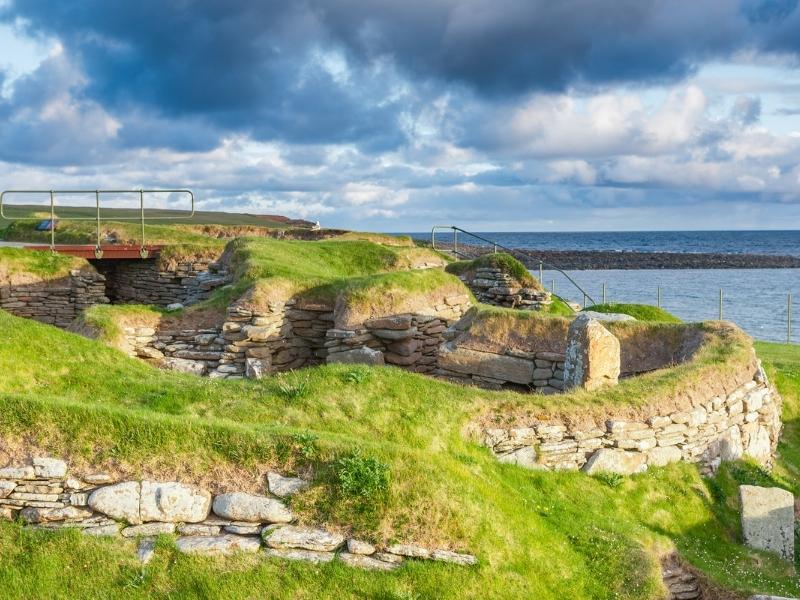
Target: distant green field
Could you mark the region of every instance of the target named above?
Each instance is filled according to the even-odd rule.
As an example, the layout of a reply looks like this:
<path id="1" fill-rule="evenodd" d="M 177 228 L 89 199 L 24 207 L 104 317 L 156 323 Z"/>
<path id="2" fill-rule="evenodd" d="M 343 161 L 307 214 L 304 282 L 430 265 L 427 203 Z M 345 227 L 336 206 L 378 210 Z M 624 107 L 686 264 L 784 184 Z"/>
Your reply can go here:
<path id="1" fill-rule="evenodd" d="M 145 208 L 145 216 L 148 222 L 160 223 L 188 224 L 247 225 L 276 228 L 297 227 L 311 227 L 311 222 L 291 219 L 275 215 L 262 215 L 216 211 L 196 211 L 193 217 L 189 216 L 189 206 L 187 201 L 187 210 L 172 210 Z M 4 205 L 4 214 L 12 220 L 41 217 L 45 219 L 49 212 L 49 204 L 43 203 L 35 205 L 10 204 Z M 88 206 L 84 207 L 56 206 L 56 216 L 65 220 L 96 219 L 96 207 Z M 101 208 L 101 220 L 140 220 L 140 209 L 108 208 Z M 8 224 L 8 220 L 0 220 L 0 226 Z"/>

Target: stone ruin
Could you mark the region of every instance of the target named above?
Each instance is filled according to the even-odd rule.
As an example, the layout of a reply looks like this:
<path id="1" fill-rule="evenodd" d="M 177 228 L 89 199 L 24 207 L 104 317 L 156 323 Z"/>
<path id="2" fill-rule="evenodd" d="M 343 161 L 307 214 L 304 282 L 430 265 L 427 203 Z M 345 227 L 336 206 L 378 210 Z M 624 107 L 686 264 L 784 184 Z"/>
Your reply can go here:
<path id="1" fill-rule="evenodd" d="M 458 276 L 469 288 L 479 302 L 492 305 L 523 310 L 541 310 L 552 303 L 551 295 L 547 291 L 523 284 L 512 275 L 498 267 L 481 267 L 473 271 Z"/>

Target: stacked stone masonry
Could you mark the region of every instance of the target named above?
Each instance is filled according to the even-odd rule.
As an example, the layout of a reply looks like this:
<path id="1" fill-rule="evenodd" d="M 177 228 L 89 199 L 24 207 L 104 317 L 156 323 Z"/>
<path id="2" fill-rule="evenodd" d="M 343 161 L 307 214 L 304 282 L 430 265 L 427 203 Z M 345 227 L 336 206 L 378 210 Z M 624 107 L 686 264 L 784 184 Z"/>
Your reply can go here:
<path id="1" fill-rule="evenodd" d="M 547 292 L 523 286 L 511 275 L 499 268 L 487 267 L 476 269 L 474 273 L 460 276 L 461 280 L 469 287 L 479 302 L 493 305 L 526 310 L 540 310 L 551 304 L 551 295 Z"/>
<path id="2" fill-rule="evenodd" d="M 227 309 L 225 321 L 220 328 L 172 331 L 143 327 L 126 329 L 124 346 L 130 355 L 154 361 L 167 368 L 215 378 L 258 378 L 264 375 L 331 362 L 369 362 L 373 364 L 393 364 L 416 372 L 429 373 L 436 369 L 438 350 L 445 330 L 469 309 L 469 297 L 464 295 L 443 299 L 442 303 L 423 310 L 421 314 L 403 314 L 368 320 L 353 328 L 335 327 L 335 311 L 331 305 L 299 299 L 270 303 L 266 309 L 256 310 L 237 303 Z"/>
<path id="3" fill-rule="evenodd" d="M 193 304 L 207 298 L 214 289 L 229 282 L 231 277 L 225 266 L 211 258 L 201 258 L 178 262 L 174 264 L 162 264 L 157 257 L 143 260 L 106 260 L 92 261 L 96 268 L 106 276 L 108 297 L 115 303 L 150 304 L 164 306 L 176 303 L 187 305 Z"/>
<path id="4" fill-rule="evenodd" d="M 95 304 L 102 304 L 110 302 L 106 296 L 105 277 L 92 269 L 73 269 L 68 276 L 53 280 L 34 282 L 9 286 L 0 286 L 0 308 L 18 316 L 32 319 L 60 327 L 68 327 L 84 309 Z"/>
<path id="5" fill-rule="evenodd" d="M 700 463 L 705 472 L 713 472 L 722 460 L 735 460 L 746 455 L 769 467 L 772 462 L 781 430 L 781 398 L 768 383 L 760 366 L 754 378 L 725 396 L 704 397 L 700 391 L 693 400 L 691 409 L 656 413 L 642 421 L 617 420 L 611 417 L 601 423 L 592 422 L 575 425 L 557 420 L 537 419 L 512 428 L 486 426 L 481 428 L 483 443 L 488 446 L 500 461 L 517 464 L 532 469 L 570 470 L 581 469 L 589 473 L 607 471 L 629 474 L 643 471 L 652 466 L 661 466 L 681 460 Z"/>
<path id="6" fill-rule="evenodd" d="M 186 554 L 223 555 L 239 552 L 259 552 L 268 557 L 319 563 L 339 560 L 352 567 L 387 571 L 399 568 L 405 560 L 431 560 L 463 565 L 478 564 L 474 556 L 443 549 L 430 549 L 414 545 L 398 544 L 383 548 L 321 528 L 294 525 L 295 516 L 285 503 L 284 498 L 310 487 L 311 481 L 272 473 L 267 474 L 269 496 L 232 491 L 215 495 L 193 484 L 144 480 L 115 481 L 113 477 L 103 473 L 88 474 L 81 477 L 70 476 L 66 462 L 55 458 L 33 458 L 32 464 L 0 467 L 0 519 L 19 520 L 30 527 L 48 530 L 75 528 L 87 535 L 135 539 L 139 541 L 138 556 L 145 563 L 154 555 L 156 535 L 176 535 L 176 548 Z"/>

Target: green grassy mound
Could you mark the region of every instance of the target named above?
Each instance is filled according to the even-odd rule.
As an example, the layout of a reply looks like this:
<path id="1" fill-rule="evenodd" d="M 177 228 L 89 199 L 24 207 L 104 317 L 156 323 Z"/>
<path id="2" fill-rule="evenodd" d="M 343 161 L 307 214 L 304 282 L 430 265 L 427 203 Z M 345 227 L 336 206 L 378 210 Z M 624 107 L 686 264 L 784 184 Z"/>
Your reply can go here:
<path id="1" fill-rule="evenodd" d="M 0 283 L 5 279 L 10 279 L 16 276 L 33 276 L 43 280 L 56 279 L 68 275 L 70 270 L 83 267 L 87 265 L 86 261 L 74 257 L 56 254 L 49 252 L 35 252 L 19 248 L 4 247 L 0 249 Z"/>
<path id="2" fill-rule="evenodd" d="M 626 314 L 635 317 L 638 321 L 655 322 L 678 323 L 683 322 L 679 318 L 671 314 L 665 310 L 654 306 L 641 304 L 613 303 L 606 303 L 589 306 L 584 310 L 605 313 L 617 313 Z"/>
<path id="3" fill-rule="evenodd" d="M 395 573 L 365 573 L 338 565 L 314 566 L 245 557 L 218 560 L 182 557 L 165 538 L 152 565 L 142 568 L 124 542 L 89 539 L 70 531 L 52 535 L 21 530 L 17 524 L 0 524 L 0 586 L 6 597 L 124 597 L 415 598 L 658 598 L 660 593 L 656 556 L 673 546 L 717 583 L 732 589 L 798 595 L 800 584 L 782 562 L 738 544 L 738 523 L 730 489 L 735 481 L 756 476 L 748 467 L 705 481 L 693 465 L 680 464 L 628 478 L 592 478 L 579 473 L 534 472 L 497 462 L 488 451 L 463 437 L 464 425 L 477 414 L 508 403 L 537 412 L 590 401 L 580 396 L 536 397 L 459 387 L 392 368 L 335 365 L 304 370 L 261 381 L 215 381 L 159 371 L 95 342 L 0 312 L 0 430 L 8 457 L 24 446 L 69 456 L 76 466 L 94 464 L 129 473 L 207 481 L 229 478 L 253 482 L 252 473 L 270 467 L 288 472 L 310 465 L 316 474 L 315 485 L 291 501 L 301 520 L 347 529 L 371 541 L 414 541 L 432 546 L 445 545 L 477 554 L 481 565 L 467 569 L 436 564 L 408 564 Z M 363 497 L 343 490 L 337 475 L 337 459 L 355 454 L 377 459 L 389 467 L 389 489 Z M 784 362 L 775 362 L 790 414 L 797 414 L 800 382 L 796 381 L 800 352 L 790 349 Z M 700 365 L 735 351 L 736 340 L 723 340 L 695 362 Z M 635 404 L 626 382 L 604 397 L 604 402 Z M 641 377 L 647 390 L 675 384 L 662 373 Z M 781 469 L 796 469 L 795 457 L 781 448 Z"/>

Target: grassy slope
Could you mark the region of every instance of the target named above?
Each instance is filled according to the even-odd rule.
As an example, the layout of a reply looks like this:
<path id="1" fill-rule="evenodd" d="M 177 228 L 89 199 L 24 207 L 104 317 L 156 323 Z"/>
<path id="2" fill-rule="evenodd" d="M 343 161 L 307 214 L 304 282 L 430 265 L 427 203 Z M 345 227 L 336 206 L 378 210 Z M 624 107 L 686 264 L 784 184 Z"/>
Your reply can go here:
<path id="1" fill-rule="evenodd" d="M 589 306 L 584 310 L 605 313 L 620 313 L 630 315 L 641 321 L 654 322 L 681 323 L 681 320 L 665 310 L 654 306 L 639 304 L 609 303 Z"/>
<path id="2" fill-rule="evenodd" d="M 25 249 L 2 247 L 0 251 L 0 278 L 17 274 L 28 274 L 45 279 L 53 279 L 67 275 L 71 269 L 79 268 L 88 264 L 84 260 L 69 256 L 54 254 L 50 252 L 33 252 Z"/>
<path id="3" fill-rule="evenodd" d="M 194 559 L 177 555 L 167 542 L 151 567 L 139 568 L 129 547 L 67 533 L 50 536 L 22 531 L 16 525 L 0 525 L 0 587 L 11 597 L 72 596 L 180 597 L 385 598 L 658 598 L 652 553 L 674 542 L 695 564 L 729 587 L 790 595 L 800 593 L 800 585 L 779 561 L 744 549 L 738 544 L 735 514 L 725 497 L 726 480 L 710 486 L 691 465 L 675 465 L 611 484 L 576 473 L 540 473 L 497 463 L 486 450 L 464 440 L 461 431 L 470 414 L 500 400 L 524 401 L 524 397 L 453 386 L 394 369 L 333 366 L 293 373 L 281 378 L 289 387 L 307 378 L 308 394 L 296 396 L 281 390 L 279 380 L 216 382 L 156 371 L 100 345 L 45 326 L 16 319 L 0 312 L 0 328 L 8 340 L 0 349 L 0 433 L 23 433 L 53 452 L 70 451 L 78 460 L 107 461 L 133 468 L 148 466 L 191 476 L 233 464 L 248 466 L 271 464 L 288 470 L 310 459 L 319 473 L 318 485 L 293 502 L 302 517 L 334 525 L 352 523 L 359 534 L 376 541 L 391 536 L 436 545 L 452 539 L 456 548 L 474 551 L 482 562 L 476 569 L 412 563 L 395 574 L 362 573 L 334 565 L 316 567 L 248 558 L 225 561 Z M 325 467 L 336 456 L 358 447 L 391 465 L 392 487 L 387 500 L 359 506 L 337 494 Z M 797 411 L 796 396 L 784 389 L 788 411 Z M 309 435 L 316 436 L 311 460 L 309 455 Z"/>

